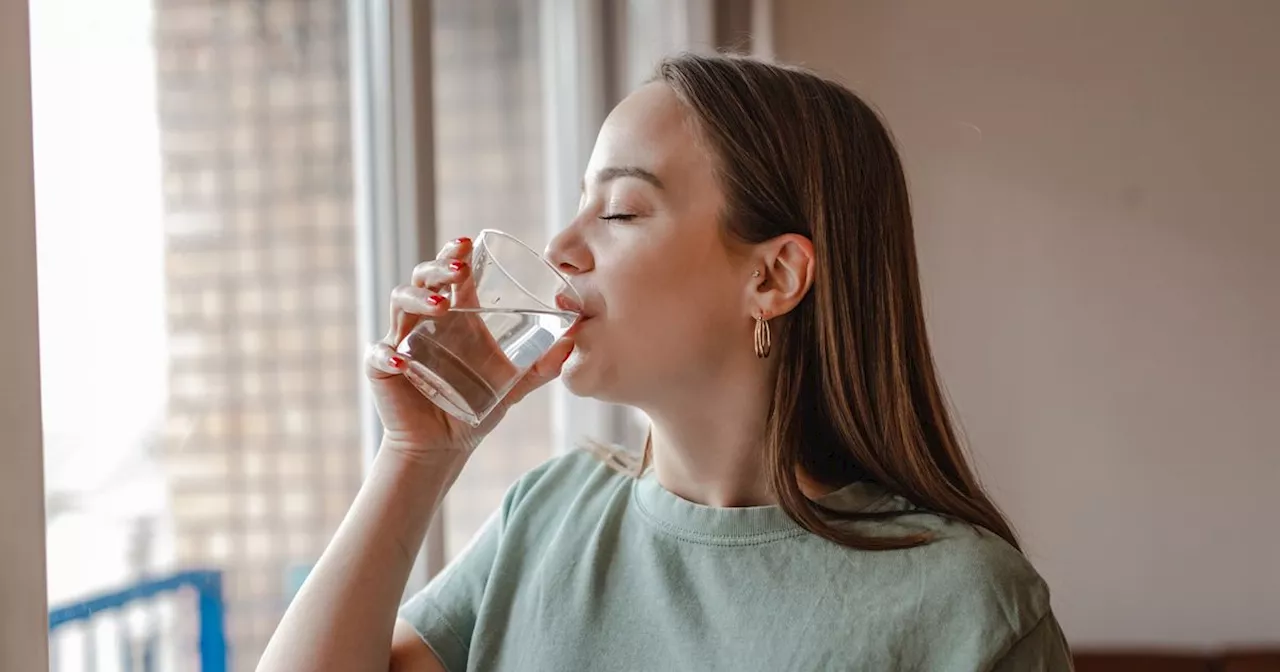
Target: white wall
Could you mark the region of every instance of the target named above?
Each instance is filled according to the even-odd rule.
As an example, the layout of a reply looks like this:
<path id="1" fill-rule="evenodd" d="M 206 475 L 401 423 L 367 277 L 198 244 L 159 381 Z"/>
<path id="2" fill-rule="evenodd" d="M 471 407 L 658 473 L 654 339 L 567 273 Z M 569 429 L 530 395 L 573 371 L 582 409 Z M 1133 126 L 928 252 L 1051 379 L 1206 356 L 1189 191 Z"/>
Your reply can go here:
<path id="1" fill-rule="evenodd" d="M 882 110 L 900 141 L 911 180 L 932 332 L 941 367 L 985 478 L 1022 532 L 1033 559 L 1050 582 L 1058 615 L 1076 645 L 1149 643 L 1212 647 L 1241 642 L 1280 643 L 1280 442 L 1274 422 L 1280 411 L 1280 223 L 1275 196 L 1280 173 L 1280 2 L 1254 1 L 1144 0 L 1071 2 L 791 0 L 775 3 L 778 58 L 808 65 L 848 83 Z"/>
<path id="2" fill-rule="evenodd" d="M 47 617 L 45 599 L 44 537 L 38 344 L 33 180 L 32 171 L 29 52 L 27 2 L 0 2 L 0 157 L 4 157 L 0 175 L 0 379 L 0 427 L 4 433 L 0 451 L 0 670 L 46 670 Z"/>

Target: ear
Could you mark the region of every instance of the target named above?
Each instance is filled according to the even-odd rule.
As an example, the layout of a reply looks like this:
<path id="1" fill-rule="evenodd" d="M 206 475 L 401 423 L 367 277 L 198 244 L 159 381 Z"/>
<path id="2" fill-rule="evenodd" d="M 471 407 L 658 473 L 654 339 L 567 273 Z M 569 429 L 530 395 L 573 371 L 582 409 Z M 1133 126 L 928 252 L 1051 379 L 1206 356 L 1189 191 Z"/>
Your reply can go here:
<path id="1" fill-rule="evenodd" d="M 809 291 L 813 283 L 815 260 L 813 245 L 809 239 L 799 234 L 785 234 L 755 246 L 751 255 L 749 268 L 750 280 L 746 307 L 750 317 L 763 316 L 767 319 L 788 313 L 797 306 Z"/>

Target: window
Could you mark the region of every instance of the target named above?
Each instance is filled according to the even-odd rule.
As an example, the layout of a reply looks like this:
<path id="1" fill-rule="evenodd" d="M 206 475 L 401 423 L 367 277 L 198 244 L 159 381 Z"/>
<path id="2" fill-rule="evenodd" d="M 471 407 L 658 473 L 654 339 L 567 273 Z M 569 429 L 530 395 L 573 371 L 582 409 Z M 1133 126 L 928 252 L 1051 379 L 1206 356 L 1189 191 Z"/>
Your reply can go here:
<path id="1" fill-rule="evenodd" d="M 347 13 L 345 0 L 43 0 L 31 3 L 43 400 L 45 435 L 49 596 L 54 611 L 192 570 L 220 575 L 231 670 L 252 670 L 285 605 L 339 522 L 361 479 L 357 296 Z M 198 669 L 194 599 L 191 587 L 119 605 L 109 614 L 59 625 L 50 636 L 52 659 L 61 669 L 150 657 L 158 670 Z"/>

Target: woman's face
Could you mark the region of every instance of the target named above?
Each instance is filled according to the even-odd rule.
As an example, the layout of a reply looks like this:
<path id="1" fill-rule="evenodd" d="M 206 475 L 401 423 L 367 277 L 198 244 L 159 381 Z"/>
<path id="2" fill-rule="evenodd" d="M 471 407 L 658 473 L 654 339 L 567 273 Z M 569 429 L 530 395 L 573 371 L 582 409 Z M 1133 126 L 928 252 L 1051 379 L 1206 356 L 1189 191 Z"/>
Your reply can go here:
<path id="1" fill-rule="evenodd" d="M 725 199 L 713 173 L 713 161 L 697 134 L 691 114 L 667 85 L 653 82 L 632 94 L 614 109 L 602 127 L 585 174 L 580 209 L 574 220 L 548 246 L 547 257 L 566 274 L 583 297 L 583 318 L 572 331 L 576 347 L 561 377 L 574 394 L 645 407 L 647 402 L 678 398 L 680 392 L 702 389 L 751 350 L 751 317 L 746 299 L 752 279 L 747 256 L 731 254 L 719 225 Z"/>

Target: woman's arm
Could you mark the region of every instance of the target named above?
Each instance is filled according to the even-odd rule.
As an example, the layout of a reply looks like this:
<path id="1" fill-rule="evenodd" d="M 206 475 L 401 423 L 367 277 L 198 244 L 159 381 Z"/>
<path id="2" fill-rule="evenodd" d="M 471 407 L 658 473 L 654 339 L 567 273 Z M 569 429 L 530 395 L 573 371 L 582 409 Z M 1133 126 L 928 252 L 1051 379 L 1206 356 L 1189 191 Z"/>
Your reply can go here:
<path id="1" fill-rule="evenodd" d="M 461 320 L 474 331 L 452 330 L 453 338 L 491 344 L 496 355 L 503 355 L 477 318 L 450 313 L 451 299 L 437 293 L 448 290 L 456 300 L 473 303 L 478 300 L 467 260 L 472 252 L 471 239 L 461 238 L 446 245 L 435 259 L 416 266 L 410 283 L 392 291 L 390 328 L 386 337 L 366 352 L 366 370 L 385 437 L 370 473 L 334 537 L 285 614 L 257 667 L 260 672 L 318 672 L 327 670 L 385 672 L 389 669 L 431 672 L 444 669 L 424 641 L 408 637 L 405 624 L 396 628 L 396 611 L 413 562 L 424 539 L 428 525 L 471 452 L 514 403 L 558 375 L 574 344 L 562 337 L 531 367 L 478 429 L 452 417 L 431 402 L 404 377 L 408 360 L 394 349 L 422 320 Z"/>
<path id="2" fill-rule="evenodd" d="M 371 472 L 329 546 L 284 615 L 259 664 L 258 672 L 318 672 L 324 670 L 386 672 L 390 669 L 401 671 L 443 672 L 443 668 L 421 639 L 406 637 L 405 626 L 398 628 L 393 657 L 393 631 L 396 627 L 396 612 L 417 551 L 422 545 L 429 522 L 466 461 L 465 451 L 406 451 L 384 443 L 373 463 Z"/>

